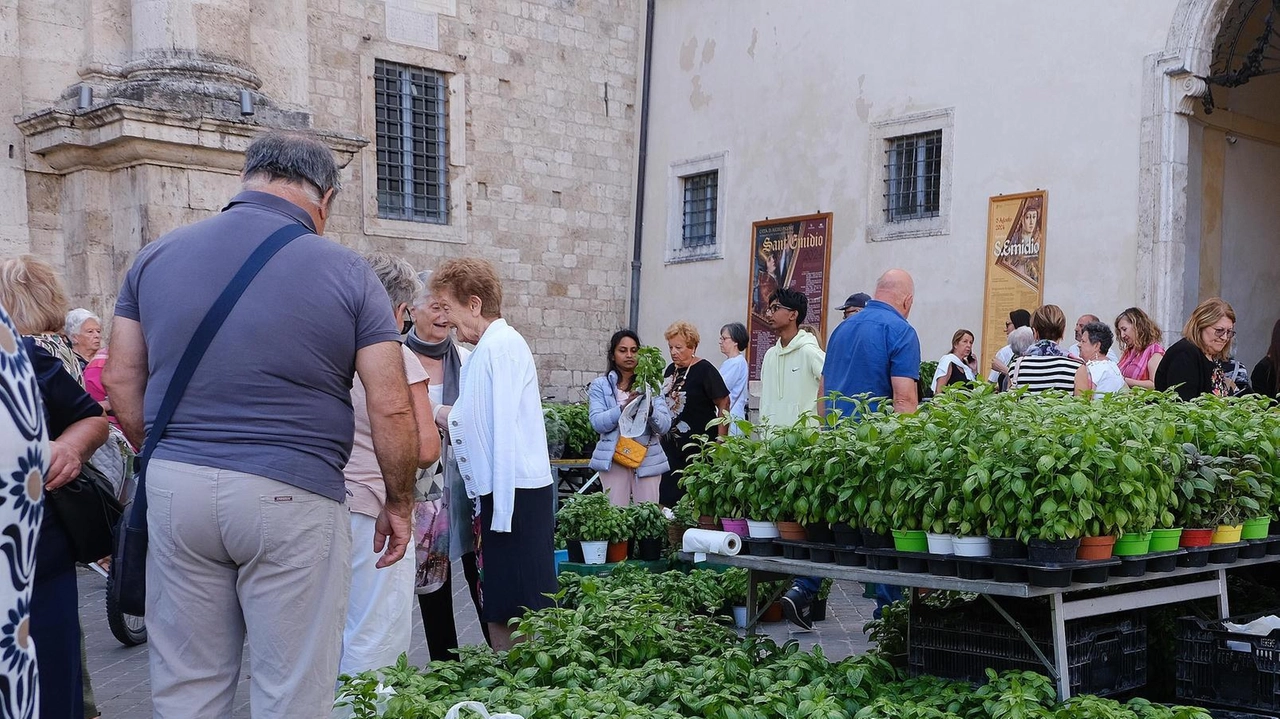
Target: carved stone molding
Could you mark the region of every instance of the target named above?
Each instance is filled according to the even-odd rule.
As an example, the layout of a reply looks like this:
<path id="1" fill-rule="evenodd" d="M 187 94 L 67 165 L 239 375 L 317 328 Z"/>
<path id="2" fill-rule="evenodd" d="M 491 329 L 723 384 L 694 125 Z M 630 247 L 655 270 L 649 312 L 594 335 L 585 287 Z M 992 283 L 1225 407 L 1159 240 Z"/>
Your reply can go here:
<path id="1" fill-rule="evenodd" d="M 263 125 L 175 113 L 116 100 L 85 111 L 49 109 L 20 118 L 16 124 L 27 138 L 29 150 L 45 161 L 54 173 L 64 174 L 84 169 L 114 170 L 137 165 L 149 164 L 237 174 L 243 166 L 243 153 L 255 135 L 270 128 Z M 337 155 L 340 166 L 345 167 L 369 140 L 359 136 L 334 133 L 315 132 Z"/>
<path id="2" fill-rule="evenodd" d="M 1180 96 L 1175 111 L 1181 115 L 1193 115 L 1197 107 L 1208 92 L 1208 84 L 1203 78 L 1190 74 L 1186 74 L 1172 78 Z"/>

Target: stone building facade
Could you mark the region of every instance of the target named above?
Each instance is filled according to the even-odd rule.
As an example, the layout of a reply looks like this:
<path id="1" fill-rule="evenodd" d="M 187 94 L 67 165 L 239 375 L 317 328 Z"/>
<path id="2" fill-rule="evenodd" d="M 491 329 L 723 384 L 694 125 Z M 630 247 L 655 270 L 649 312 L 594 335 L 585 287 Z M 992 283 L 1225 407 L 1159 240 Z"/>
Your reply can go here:
<path id="1" fill-rule="evenodd" d="M 176 226 L 216 213 L 236 190 L 244 146 L 265 127 L 309 129 L 321 134 L 346 167 L 328 236 L 358 250 L 393 251 L 424 270 L 457 255 L 481 256 L 494 262 L 505 283 L 505 315 L 531 341 L 546 392 L 570 398 L 600 371 L 605 338 L 626 321 L 638 114 L 638 84 L 645 8 L 637 0 L 10 0 L 0 3 L 0 69 L 8 84 L 0 105 L 16 122 L 0 127 L 0 253 L 33 252 L 63 269 L 75 301 L 109 317 L 121 276 L 139 248 Z M 380 207 L 375 74 L 383 64 L 428 72 L 443 88 L 444 223 L 389 218 Z"/>

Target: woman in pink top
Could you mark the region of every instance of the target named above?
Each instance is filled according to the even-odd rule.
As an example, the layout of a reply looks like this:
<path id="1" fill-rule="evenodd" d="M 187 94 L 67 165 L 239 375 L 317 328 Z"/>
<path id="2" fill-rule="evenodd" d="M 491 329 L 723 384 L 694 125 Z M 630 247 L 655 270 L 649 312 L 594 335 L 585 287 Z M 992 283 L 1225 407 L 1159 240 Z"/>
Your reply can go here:
<path id="1" fill-rule="evenodd" d="M 1154 389 L 1154 378 L 1159 364 L 1165 353 L 1165 349 L 1160 343 L 1162 336 L 1161 331 L 1144 311 L 1134 306 L 1123 311 L 1116 319 L 1115 324 L 1123 354 L 1118 364 L 1127 386 Z"/>

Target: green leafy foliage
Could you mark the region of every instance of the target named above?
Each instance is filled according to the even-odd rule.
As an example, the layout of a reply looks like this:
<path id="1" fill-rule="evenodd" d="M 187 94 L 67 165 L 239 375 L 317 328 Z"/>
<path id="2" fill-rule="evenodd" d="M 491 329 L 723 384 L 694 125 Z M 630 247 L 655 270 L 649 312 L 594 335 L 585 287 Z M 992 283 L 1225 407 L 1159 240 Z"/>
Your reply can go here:
<path id="1" fill-rule="evenodd" d="M 588 405 L 582 402 L 565 404 L 559 403 L 544 403 L 543 408 L 549 444 L 556 444 L 563 440 L 568 457 L 586 457 L 599 440 L 599 435 L 591 425 Z"/>
<path id="2" fill-rule="evenodd" d="M 666 536 L 668 521 L 664 514 L 660 505 L 652 502 L 633 504 L 624 510 L 628 521 L 631 537 L 637 539 L 660 539 Z"/>
<path id="3" fill-rule="evenodd" d="M 660 392 L 664 380 L 665 362 L 659 349 L 650 345 L 639 348 L 637 355 L 637 362 L 633 382 L 633 388 L 637 391 L 647 389 L 656 395 Z"/>
<path id="4" fill-rule="evenodd" d="M 577 494 L 567 498 L 556 516 L 557 522 L 557 537 L 566 540 L 622 542 L 632 537 L 627 516 L 621 508 L 613 506 L 602 491 L 588 494 Z"/>

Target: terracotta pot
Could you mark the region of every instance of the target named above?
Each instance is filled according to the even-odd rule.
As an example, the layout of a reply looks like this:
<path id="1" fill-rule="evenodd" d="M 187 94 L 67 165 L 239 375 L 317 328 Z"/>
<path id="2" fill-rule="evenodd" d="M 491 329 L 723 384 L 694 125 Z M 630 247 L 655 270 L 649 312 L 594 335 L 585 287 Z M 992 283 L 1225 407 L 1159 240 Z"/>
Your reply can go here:
<path id="1" fill-rule="evenodd" d="M 797 522 L 789 521 L 779 521 L 776 524 L 781 539 L 792 541 L 807 541 L 807 533 L 804 527 Z"/>
<path id="2" fill-rule="evenodd" d="M 1111 558 L 1116 538 L 1112 536 L 1102 536 L 1100 537 L 1082 537 L 1077 554 L 1077 560 L 1102 560 Z"/>
<path id="3" fill-rule="evenodd" d="M 1180 539 L 1179 546 L 1184 547 L 1201 547 L 1210 545 L 1214 529 L 1212 528 L 1184 528 L 1181 534 Z"/>
<path id="4" fill-rule="evenodd" d="M 776 601 L 770 605 L 768 609 L 764 611 L 759 620 L 764 623 L 772 623 L 781 622 L 784 617 L 782 606 L 780 602 Z"/>
<path id="5" fill-rule="evenodd" d="M 628 543 L 625 541 L 621 542 L 609 542 L 605 560 L 609 563 L 613 563 L 626 560 L 628 556 Z"/>
<path id="6" fill-rule="evenodd" d="M 701 529 L 717 531 L 720 530 L 720 525 L 717 519 L 708 515 L 703 515 L 699 517 L 698 526 Z"/>

